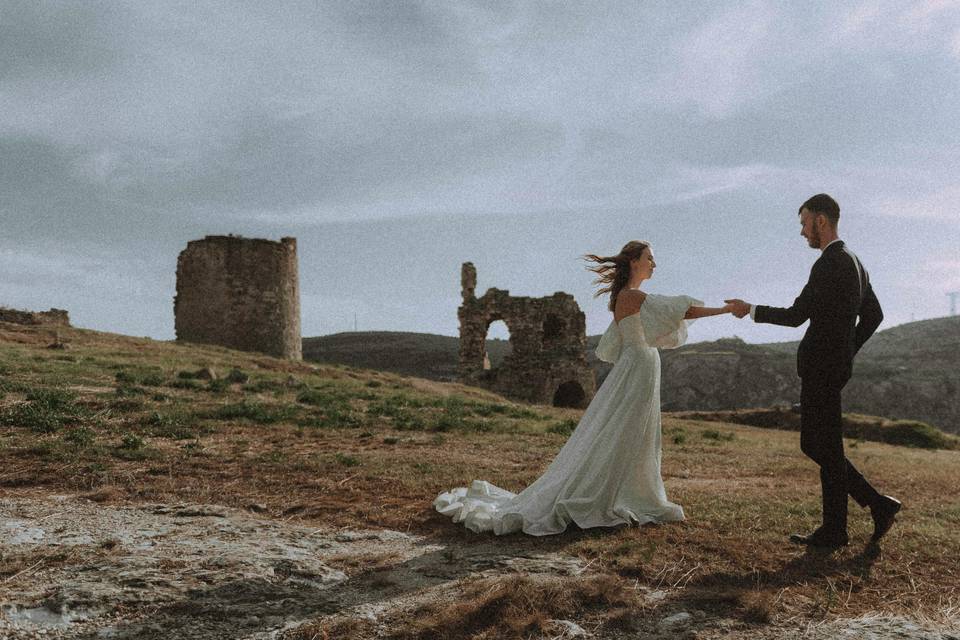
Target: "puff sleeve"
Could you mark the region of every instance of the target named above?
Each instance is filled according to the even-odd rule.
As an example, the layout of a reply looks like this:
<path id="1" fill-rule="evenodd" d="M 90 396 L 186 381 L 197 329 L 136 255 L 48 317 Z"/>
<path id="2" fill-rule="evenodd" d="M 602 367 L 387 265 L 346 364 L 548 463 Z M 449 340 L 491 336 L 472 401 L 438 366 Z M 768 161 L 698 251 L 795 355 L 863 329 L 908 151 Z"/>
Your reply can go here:
<path id="1" fill-rule="evenodd" d="M 704 306 L 703 302 L 692 297 L 683 295 L 677 296 L 648 295 L 641 310 L 641 320 L 647 341 L 650 346 L 668 349 L 676 348 L 683 345 L 686 341 L 688 336 L 687 331 L 688 325 L 694 320 L 685 320 L 684 316 L 691 306 Z"/>

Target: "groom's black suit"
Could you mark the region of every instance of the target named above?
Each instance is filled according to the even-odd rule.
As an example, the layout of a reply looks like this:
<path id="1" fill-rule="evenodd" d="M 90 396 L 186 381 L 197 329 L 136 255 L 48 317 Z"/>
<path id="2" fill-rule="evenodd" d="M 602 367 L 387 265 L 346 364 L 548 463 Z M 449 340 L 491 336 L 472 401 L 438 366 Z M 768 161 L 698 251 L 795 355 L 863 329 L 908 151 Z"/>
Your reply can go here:
<path id="1" fill-rule="evenodd" d="M 839 239 L 828 246 L 813 266 L 807 284 L 790 308 L 755 306 L 754 321 L 796 327 L 809 319 L 810 324 L 798 348 L 797 357 L 798 373 L 801 379 L 801 450 L 821 466 L 824 535 L 846 536 L 847 522 L 847 493 L 864 507 L 877 505 L 882 498 L 844 456 L 842 436 L 841 391 L 851 376 L 854 356 L 878 327 L 883 317 L 880 305 L 872 289 L 867 272 Z"/>

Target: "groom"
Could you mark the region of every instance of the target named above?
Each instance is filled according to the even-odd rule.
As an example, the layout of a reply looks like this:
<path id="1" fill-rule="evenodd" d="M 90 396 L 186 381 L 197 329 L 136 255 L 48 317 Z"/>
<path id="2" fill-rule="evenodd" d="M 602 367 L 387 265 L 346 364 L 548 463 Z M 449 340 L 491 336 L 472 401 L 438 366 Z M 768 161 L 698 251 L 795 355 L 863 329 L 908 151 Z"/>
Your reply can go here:
<path id="1" fill-rule="evenodd" d="M 793 534 L 790 541 L 807 546 L 834 548 L 847 545 L 847 495 L 871 511 L 875 527 L 870 543 L 876 543 L 890 528 L 901 505 L 898 500 L 878 493 L 844 456 L 842 434 L 841 391 L 851 376 L 854 356 L 880 324 L 883 314 L 866 272 L 856 255 L 838 237 L 839 206 L 828 194 L 818 194 L 807 200 L 799 209 L 801 233 L 811 247 L 821 251 L 821 256 L 813 265 L 808 282 L 790 308 L 781 308 L 750 304 L 738 299 L 725 301 L 734 305 L 733 314 L 740 318 L 749 315 L 757 322 L 797 327 L 809 319 L 810 323 L 797 351 L 798 373 L 801 379 L 801 450 L 819 465 L 822 490 L 823 524 L 810 535 Z"/>

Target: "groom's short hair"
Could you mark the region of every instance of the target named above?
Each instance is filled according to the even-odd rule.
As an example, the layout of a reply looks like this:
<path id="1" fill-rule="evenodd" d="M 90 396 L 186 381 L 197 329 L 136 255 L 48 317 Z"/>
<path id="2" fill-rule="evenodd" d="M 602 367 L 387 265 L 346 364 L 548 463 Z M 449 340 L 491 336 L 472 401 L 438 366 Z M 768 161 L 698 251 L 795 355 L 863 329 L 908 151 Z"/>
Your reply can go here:
<path id="1" fill-rule="evenodd" d="M 828 217 L 832 223 L 836 224 L 839 220 L 840 214 L 840 209 L 838 204 L 832 197 L 825 193 L 821 193 L 813 196 L 803 203 L 798 210 L 798 215 L 805 208 L 811 212 L 817 214 L 822 214 Z"/>

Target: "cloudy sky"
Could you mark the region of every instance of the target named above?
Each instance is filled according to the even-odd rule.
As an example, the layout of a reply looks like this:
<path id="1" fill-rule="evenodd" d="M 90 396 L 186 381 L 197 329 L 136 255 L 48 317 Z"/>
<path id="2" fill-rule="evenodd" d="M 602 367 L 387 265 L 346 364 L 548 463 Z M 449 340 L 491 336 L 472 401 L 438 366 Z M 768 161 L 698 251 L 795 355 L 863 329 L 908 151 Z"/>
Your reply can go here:
<path id="1" fill-rule="evenodd" d="M 224 233 L 299 240 L 303 335 L 359 330 L 401 330 L 456 335 L 461 262 L 476 263 L 479 293 L 493 286 L 531 297 L 567 290 L 587 314 L 588 334 L 600 333 L 609 321 L 604 299 L 595 299 L 580 254 L 616 252 L 630 238 L 651 240 L 659 266 L 651 291 L 689 294 L 717 304 L 727 295 L 785 307 L 798 294 L 817 255 L 800 237 L 796 209 L 808 196 L 826 190 L 842 205 L 841 234 L 862 259 L 886 312 L 885 326 L 949 314 L 948 292 L 960 289 L 960 1 L 835 3 L 505 2 L 45 2 L 0 0 L 0 306 L 29 309 L 66 308 L 78 327 L 172 339 L 176 257 L 189 240 Z M 700 321 L 690 333 L 696 341 L 737 334 L 750 342 L 797 339 L 801 332 L 726 318 Z"/>

